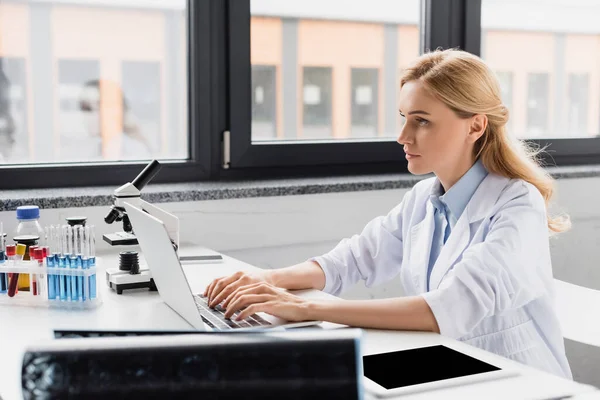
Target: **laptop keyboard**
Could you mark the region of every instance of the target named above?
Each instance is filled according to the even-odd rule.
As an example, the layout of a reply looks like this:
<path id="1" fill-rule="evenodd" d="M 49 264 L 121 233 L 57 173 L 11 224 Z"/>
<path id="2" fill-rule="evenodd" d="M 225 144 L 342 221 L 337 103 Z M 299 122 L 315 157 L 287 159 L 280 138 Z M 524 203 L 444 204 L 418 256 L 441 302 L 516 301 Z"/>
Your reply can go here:
<path id="1" fill-rule="evenodd" d="M 272 324 L 256 314 L 253 314 L 244 320 L 240 321 L 233 321 L 235 320 L 225 318 L 224 314 L 226 310 L 218 304 L 214 309 L 210 308 L 205 297 L 201 295 L 193 295 L 198 310 L 204 322 L 211 327 L 218 330 L 223 330 L 267 326 Z M 239 311 L 234 314 L 234 317 L 238 315 Z"/>

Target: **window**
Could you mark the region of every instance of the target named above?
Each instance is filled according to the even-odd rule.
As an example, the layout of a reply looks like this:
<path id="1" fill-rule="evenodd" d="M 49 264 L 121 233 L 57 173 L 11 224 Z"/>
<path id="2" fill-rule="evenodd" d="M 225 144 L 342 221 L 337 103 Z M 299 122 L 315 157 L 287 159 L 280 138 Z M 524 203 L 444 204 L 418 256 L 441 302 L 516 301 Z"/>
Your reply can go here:
<path id="1" fill-rule="evenodd" d="M 527 103 L 527 132 L 529 137 L 539 137 L 548 132 L 548 98 L 549 90 L 548 86 L 549 82 L 548 74 L 542 73 L 530 73 L 528 76 Z"/>
<path id="2" fill-rule="evenodd" d="M 379 134 L 378 123 L 379 83 L 378 69 L 363 68 L 353 68 L 351 71 L 351 88 L 352 92 L 351 109 L 352 126 L 351 132 L 353 137 L 375 137 Z"/>
<path id="3" fill-rule="evenodd" d="M 342 8 L 338 0 L 305 1 L 239 0 L 216 1 L 168 0 L 90 0 L 0 1 L 0 174 L 1 188 L 121 184 L 137 174 L 150 158 L 163 160 L 163 169 L 153 182 L 164 182 L 304 175 L 407 172 L 402 147 L 395 143 L 403 120 L 398 114 L 399 74 L 422 52 L 438 48 L 460 48 L 482 56 L 498 75 L 503 103 L 510 109 L 509 131 L 522 139 L 540 144 L 552 153 L 551 163 L 562 165 L 600 162 L 600 85 L 597 18 L 600 9 L 590 0 L 543 3 L 544 18 L 539 18 L 541 1 L 461 0 L 346 0 Z"/>
<path id="4" fill-rule="evenodd" d="M 404 169 L 406 162 L 396 141 L 399 130 L 397 95 L 398 72 L 419 55 L 422 46 L 433 43 L 435 48 L 440 42 L 429 37 L 423 40 L 420 30 L 421 0 L 380 0 L 376 3 L 353 0 L 341 8 L 336 0 L 326 0 L 316 3 L 297 0 L 278 2 L 263 0 L 243 0 L 231 3 L 228 37 L 229 95 L 228 113 L 230 121 L 224 143 L 231 143 L 223 148 L 231 149 L 223 155 L 224 176 L 234 176 L 236 172 L 249 167 L 258 174 L 259 168 L 279 173 L 295 173 L 301 165 L 326 169 L 327 165 L 340 166 L 354 165 L 362 172 L 366 171 L 365 163 L 376 164 L 375 168 L 387 169 L 391 164 Z M 269 65 L 273 74 L 267 80 L 274 84 L 272 97 L 275 104 L 267 110 L 258 110 L 257 98 L 267 100 L 267 86 L 256 82 L 267 79 L 267 72 L 257 72 Z M 433 18 L 433 23 L 449 18 L 451 14 L 443 11 Z"/>
<path id="5" fill-rule="evenodd" d="M 11 147 L 1 145 L 3 163 L 49 163 L 163 159 L 187 159 L 189 155 L 187 139 L 186 36 L 186 0 L 154 2 L 125 0 L 110 6 L 99 0 L 83 2 L 26 0 L 15 2 L 0 2 L 0 35 L 2 42 L 0 49 L 1 89 L 8 92 L 0 94 L 3 99 L 0 111 L 4 121 L 12 121 L 11 133 L 7 128 L 9 124 L 0 122 L 5 128 L 0 133 L 0 143 L 11 143 Z"/>
<path id="6" fill-rule="evenodd" d="M 341 9 L 336 0 L 324 0 L 318 4 L 296 0 L 277 2 L 250 0 L 251 19 L 250 24 L 251 42 L 250 46 L 252 70 L 252 140 L 272 139 L 313 141 L 334 140 L 339 141 L 385 137 L 389 140 L 397 136 L 399 125 L 397 121 L 397 97 L 398 71 L 419 54 L 419 0 L 382 0 L 374 4 L 353 0 Z M 271 74 L 268 79 L 273 85 L 272 93 L 275 104 L 265 103 L 274 115 L 267 120 L 263 111 L 256 111 L 256 88 L 268 88 L 254 82 Z M 263 70 L 265 65 L 273 66 L 269 73 Z M 259 89 L 259 97 L 264 93 Z"/>
<path id="7" fill-rule="evenodd" d="M 252 134 L 255 139 L 272 139 L 278 137 L 277 122 L 276 70 L 276 66 L 260 65 L 252 65 Z"/>
<path id="8" fill-rule="evenodd" d="M 588 102 L 589 90 L 589 74 L 584 74 L 570 73 L 568 79 L 568 136 L 578 136 L 582 137 L 587 135 Z"/>
<path id="9" fill-rule="evenodd" d="M 534 0 L 525 0 L 517 2 L 509 2 L 498 0 L 481 0 L 481 55 L 495 70 L 511 75 L 512 87 L 511 129 L 519 138 L 539 140 L 543 146 L 548 144 L 553 153 L 552 163 L 561 161 L 561 152 L 567 151 L 571 162 L 576 159 L 575 147 L 585 148 L 586 158 L 595 147 L 591 141 L 567 142 L 560 139 L 575 139 L 592 138 L 600 134 L 600 107 L 594 105 L 600 102 L 600 87 L 598 71 L 600 52 L 596 50 L 599 36 L 596 19 L 600 10 L 597 3 L 584 0 L 544 3 Z M 500 84 L 509 77 L 499 74 Z M 542 12 L 545 18 L 534 18 Z"/>

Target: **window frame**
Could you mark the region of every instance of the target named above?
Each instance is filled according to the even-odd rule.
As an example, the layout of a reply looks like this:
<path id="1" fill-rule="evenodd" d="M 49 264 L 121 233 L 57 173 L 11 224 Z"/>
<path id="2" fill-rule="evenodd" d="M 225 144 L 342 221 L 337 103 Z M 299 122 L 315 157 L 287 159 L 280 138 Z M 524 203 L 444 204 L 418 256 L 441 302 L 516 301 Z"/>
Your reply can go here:
<path id="1" fill-rule="evenodd" d="M 229 128 L 222 138 L 224 142 L 223 167 L 226 171 L 220 176 L 252 176 L 248 172 L 252 169 L 260 169 L 261 177 L 265 174 L 273 175 L 273 169 L 278 174 L 289 175 L 294 170 L 312 168 L 311 174 L 322 172 L 344 171 L 348 173 L 367 172 L 408 172 L 407 164 L 402 147 L 392 138 L 376 138 L 354 139 L 349 136 L 349 140 L 321 140 L 317 141 L 303 140 L 270 141 L 264 140 L 252 142 L 251 124 L 250 61 L 250 0 L 228 0 L 229 52 L 229 100 Z M 420 53 L 427 49 L 457 47 L 479 51 L 480 40 L 472 36 L 475 22 L 480 25 L 480 2 L 472 0 L 422 0 L 420 22 Z"/>
<path id="2" fill-rule="evenodd" d="M 229 0 L 199 1 L 187 0 L 187 38 L 188 160 L 160 160 L 163 167 L 153 183 L 305 176 L 343 175 L 408 172 L 402 147 L 390 138 L 375 138 L 313 141 L 291 140 L 262 140 L 251 142 L 251 125 L 250 0 Z M 0 165 L 0 189 L 11 189 L 111 185 L 120 185 L 134 178 L 147 163 L 137 162 L 60 163 L 15 165 L 11 164 Z M 420 52 L 441 48 L 460 48 L 480 56 L 481 40 L 481 12 L 482 0 L 421 0 L 420 31 Z M 588 138 L 562 139 L 558 138 L 525 140 L 532 145 L 546 150 L 539 156 L 545 165 L 579 165 L 600 163 L 600 137 Z"/>

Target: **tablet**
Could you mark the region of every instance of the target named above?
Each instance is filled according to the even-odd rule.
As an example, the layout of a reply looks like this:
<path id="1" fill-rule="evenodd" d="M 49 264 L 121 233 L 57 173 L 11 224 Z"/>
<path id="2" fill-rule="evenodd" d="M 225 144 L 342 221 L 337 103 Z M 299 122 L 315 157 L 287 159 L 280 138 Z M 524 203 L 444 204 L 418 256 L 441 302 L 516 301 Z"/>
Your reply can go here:
<path id="1" fill-rule="evenodd" d="M 443 345 L 432 346 L 370 355 L 363 356 L 364 386 L 365 390 L 379 397 L 388 397 L 467 384 L 489 380 L 517 376 L 518 372 L 505 370 L 472 357 Z"/>

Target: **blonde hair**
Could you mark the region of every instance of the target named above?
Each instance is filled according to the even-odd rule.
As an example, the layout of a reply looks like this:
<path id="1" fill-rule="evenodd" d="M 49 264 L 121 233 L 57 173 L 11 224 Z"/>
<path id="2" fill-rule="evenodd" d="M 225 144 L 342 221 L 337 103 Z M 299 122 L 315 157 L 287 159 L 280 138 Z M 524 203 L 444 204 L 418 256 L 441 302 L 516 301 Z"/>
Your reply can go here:
<path id="1" fill-rule="evenodd" d="M 476 114 L 485 114 L 489 122 L 482 136 L 476 143 L 474 149 L 476 159 L 480 158 L 483 164 L 489 172 L 512 179 L 521 179 L 535 186 L 543 196 L 547 209 L 554 191 L 554 179 L 539 165 L 538 156 L 541 150 L 536 150 L 525 143 L 508 135 L 505 127 L 509 117 L 508 109 L 502 104 L 499 85 L 496 76 L 480 58 L 464 51 L 452 49 L 433 51 L 420 56 L 414 63 L 404 70 L 401 79 L 401 87 L 409 81 L 418 80 L 423 82 L 428 91 L 443 102 L 461 118 L 469 118 Z M 551 217 L 548 213 L 547 220 L 549 229 L 556 233 L 568 230 L 571 224 L 568 216 Z"/>

